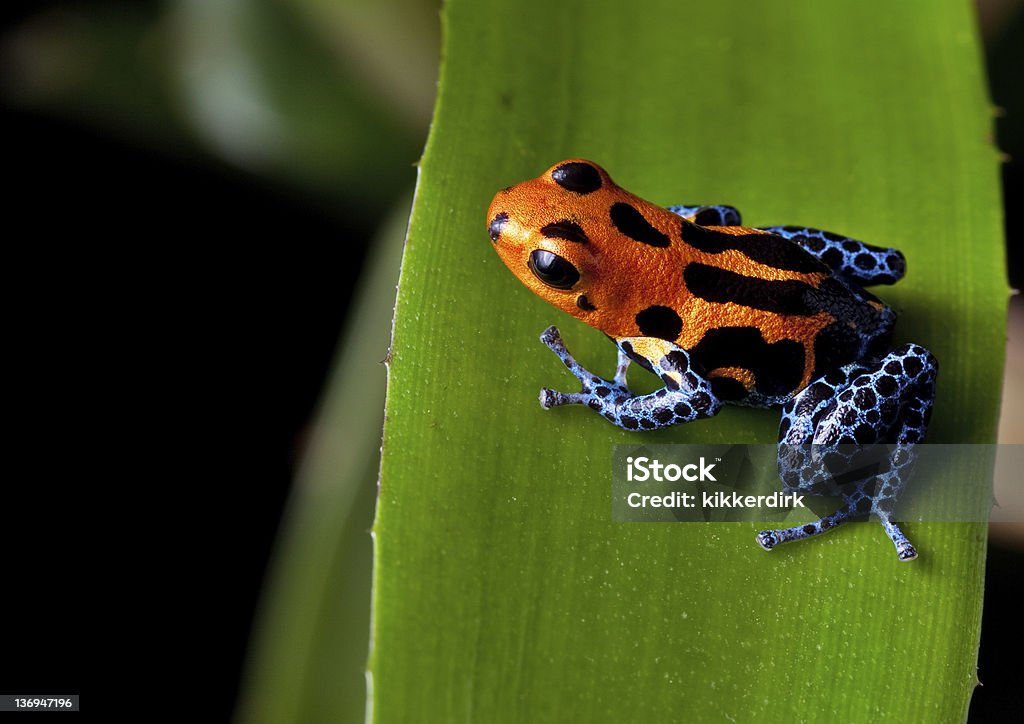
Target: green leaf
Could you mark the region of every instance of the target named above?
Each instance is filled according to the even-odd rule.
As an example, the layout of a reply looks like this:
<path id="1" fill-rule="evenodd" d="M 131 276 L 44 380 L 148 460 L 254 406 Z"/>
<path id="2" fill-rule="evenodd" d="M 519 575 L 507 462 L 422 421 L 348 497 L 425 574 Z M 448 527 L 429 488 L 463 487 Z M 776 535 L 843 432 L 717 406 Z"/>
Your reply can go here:
<path id="1" fill-rule="evenodd" d="M 631 3 L 452 0 L 445 7 L 444 65 L 433 126 L 422 164 L 396 308 L 377 519 L 371 669 L 375 721 L 531 721 L 808 720 L 827 712 L 856 720 L 954 720 L 964 717 L 976 674 L 986 525 L 917 522 L 906 527 L 922 558 L 901 564 L 878 524 L 847 525 L 819 539 L 761 551 L 752 524 L 613 524 L 609 515 L 611 446 L 624 442 L 773 442 L 779 413 L 731 407 L 713 420 L 652 433 L 625 433 L 582 407 L 543 411 L 535 401 L 540 386 L 573 390 L 574 381 L 536 337 L 557 322 L 577 357 L 597 372 L 611 373 L 616 354 L 604 338 L 532 296 L 500 263 L 485 233 L 485 212 L 495 190 L 536 175 L 563 157 L 591 157 L 629 190 L 658 203 L 731 203 L 754 225 L 793 223 L 829 228 L 905 251 L 911 272 L 899 285 L 878 292 L 902 314 L 894 342 L 913 340 L 930 347 L 942 364 L 930 442 L 992 442 L 995 434 L 1006 308 L 997 159 L 970 3 L 753 1 Z M 983 474 L 961 481 L 970 495 L 985 495 L 989 481 Z"/>

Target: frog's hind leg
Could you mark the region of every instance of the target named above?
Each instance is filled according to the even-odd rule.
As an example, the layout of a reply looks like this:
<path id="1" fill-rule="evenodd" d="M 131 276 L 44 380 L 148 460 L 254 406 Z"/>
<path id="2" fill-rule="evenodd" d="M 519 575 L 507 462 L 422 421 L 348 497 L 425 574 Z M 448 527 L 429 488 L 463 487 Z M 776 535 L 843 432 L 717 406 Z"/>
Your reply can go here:
<path id="1" fill-rule="evenodd" d="M 785 226 L 760 227 L 760 229 L 783 237 L 799 245 L 824 263 L 835 273 L 861 286 L 881 284 L 892 284 L 902 278 L 906 269 L 905 258 L 899 250 L 875 246 L 830 232 L 806 227 L 783 225 Z"/>
<path id="2" fill-rule="evenodd" d="M 906 464 L 896 474 L 879 476 L 879 482 L 872 485 L 873 478 L 860 481 L 849 495 L 843 498 L 844 507 L 813 522 L 782 529 L 762 530 L 757 537 L 758 544 L 767 551 L 782 543 L 788 543 L 819 535 L 843 523 L 853 520 L 863 520 L 869 512 L 878 515 L 889 539 L 896 548 L 896 556 L 901 560 L 912 560 L 918 556 L 918 552 L 903 533 L 898 524 L 890 518 L 891 509 L 887 512 L 879 502 L 895 501 L 904 484 L 912 471 L 913 457 L 911 452 Z M 892 492 L 888 495 L 872 498 L 871 485 L 879 491 L 888 486 Z"/>
<path id="3" fill-rule="evenodd" d="M 735 207 L 723 205 L 676 205 L 666 207 L 668 211 L 683 217 L 701 226 L 741 226 L 741 214 Z"/>
<path id="4" fill-rule="evenodd" d="M 821 475 L 821 468 L 816 466 L 812 456 L 816 426 L 824 415 L 835 409 L 839 395 L 850 386 L 851 382 L 865 372 L 866 368 L 857 364 L 851 364 L 829 373 L 806 388 L 784 406 L 780 430 L 778 457 L 779 474 L 787 490 L 827 493 L 829 479 Z M 844 499 L 845 505 L 829 515 L 817 521 L 784 529 L 761 531 L 756 541 L 766 550 L 770 550 L 779 544 L 808 538 L 828 531 L 842 523 L 867 514 L 871 503 L 855 494 Z"/>
<path id="5" fill-rule="evenodd" d="M 807 538 L 827 531 L 844 522 L 872 514 L 878 517 L 895 547 L 900 560 L 913 560 L 917 551 L 892 519 L 896 502 L 912 472 L 915 458 L 913 446 L 924 438 L 932 408 L 937 362 L 929 352 L 919 345 L 908 344 L 870 365 L 850 365 L 827 375 L 804 390 L 784 407 L 780 428 L 779 471 L 786 488 L 821 495 L 837 489 L 828 472 L 819 462 L 837 454 L 845 457 L 862 446 L 880 443 L 894 444 L 888 451 L 886 471 L 856 482 L 842 493 L 844 506 L 817 522 L 786 529 L 761 531 L 756 540 L 767 551 L 781 543 Z"/>

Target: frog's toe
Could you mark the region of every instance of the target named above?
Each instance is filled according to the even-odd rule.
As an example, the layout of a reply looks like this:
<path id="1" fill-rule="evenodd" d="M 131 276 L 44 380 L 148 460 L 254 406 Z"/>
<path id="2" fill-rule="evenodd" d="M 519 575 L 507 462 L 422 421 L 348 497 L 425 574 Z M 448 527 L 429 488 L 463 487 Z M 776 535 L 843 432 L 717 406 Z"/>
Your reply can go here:
<path id="1" fill-rule="evenodd" d="M 914 546 L 908 542 L 906 544 L 897 546 L 897 554 L 900 561 L 911 561 L 917 558 L 918 554 Z"/>
<path id="2" fill-rule="evenodd" d="M 918 555 L 916 549 L 908 539 L 896 523 L 895 523 L 882 516 L 881 522 L 894 545 L 899 561 L 910 561 L 916 559 Z"/>
<path id="3" fill-rule="evenodd" d="M 557 352 L 566 349 L 557 326 L 553 325 L 544 330 L 540 336 L 540 341 L 552 350 Z"/>
<path id="4" fill-rule="evenodd" d="M 756 539 L 758 543 L 764 550 L 769 551 L 773 549 L 777 544 L 781 542 L 778 535 L 778 531 L 772 530 L 766 530 L 758 533 Z"/>
<path id="5" fill-rule="evenodd" d="M 565 393 L 547 388 L 541 388 L 539 396 L 539 401 L 542 408 L 546 409 L 569 404 L 585 404 L 590 399 L 589 396 L 582 393 Z"/>
<path id="6" fill-rule="evenodd" d="M 560 399 L 564 397 L 563 393 L 544 387 L 540 389 L 539 400 L 541 408 L 548 409 L 565 403 Z"/>

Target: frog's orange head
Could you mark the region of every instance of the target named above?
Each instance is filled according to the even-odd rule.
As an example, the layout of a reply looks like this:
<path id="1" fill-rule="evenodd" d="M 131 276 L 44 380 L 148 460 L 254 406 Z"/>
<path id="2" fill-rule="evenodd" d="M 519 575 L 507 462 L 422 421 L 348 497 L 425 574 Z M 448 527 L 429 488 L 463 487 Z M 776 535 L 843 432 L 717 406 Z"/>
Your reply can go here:
<path id="1" fill-rule="evenodd" d="M 498 253 L 510 270 L 532 291 L 553 305 L 587 321 L 596 309 L 591 297 L 593 287 L 600 277 L 600 240 L 591 238 L 584 228 L 594 228 L 593 196 L 610 187 L 617 188 L 604 170 L 592 162 L 581 160 L 567 160 L 556 165 L 537 178 L 526 181 L 498 192 L 488 210 L 488 231 Z"/>
<path id="2" fill-rule="evenodd" d="M 662 253 L 655 266 L 664 264 L 664 255 L 669 245 L 670 227 L 660 230 L 643 220 L 667 213 L 618 187 L 601 167 L 591 161 L 572 159 L 557 164 L 538 177 L 498 191 L 490 206 L 487 219 L 489 235 L 500 257 L 514 274 L 539 297 L 612 336 L 636 333 L 635 311 L 646 306 L 636 295 L 652 294 L 635 280 L 640 270 L 651 268 L 651 254 Z M 642 244 L 621 235 L 622 228 L 636 235 L 647 234 L 657 236 Z"/>

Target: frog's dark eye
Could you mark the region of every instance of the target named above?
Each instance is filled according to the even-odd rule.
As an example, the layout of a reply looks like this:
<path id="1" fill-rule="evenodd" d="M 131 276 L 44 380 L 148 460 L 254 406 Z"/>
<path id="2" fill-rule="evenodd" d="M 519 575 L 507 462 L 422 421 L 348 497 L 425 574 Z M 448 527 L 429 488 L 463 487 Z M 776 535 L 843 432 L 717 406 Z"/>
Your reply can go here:
<path id="1" fill-rule="evenodd" d="M 561 257 L 545 250 L 535 250 L 531 253 L 528 263 L 529 268 L 537 278 L 545 284 L 556 289 L 568 290 L 579 280 L 580 274 L 573 265 Z"/>

